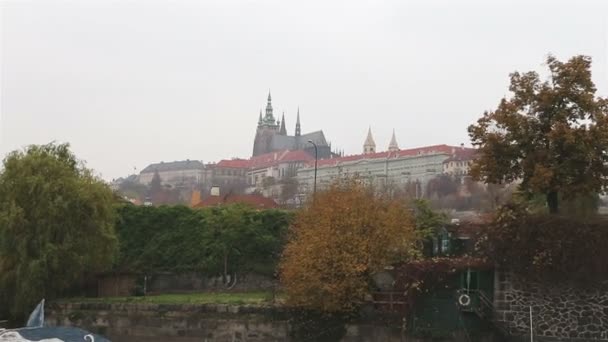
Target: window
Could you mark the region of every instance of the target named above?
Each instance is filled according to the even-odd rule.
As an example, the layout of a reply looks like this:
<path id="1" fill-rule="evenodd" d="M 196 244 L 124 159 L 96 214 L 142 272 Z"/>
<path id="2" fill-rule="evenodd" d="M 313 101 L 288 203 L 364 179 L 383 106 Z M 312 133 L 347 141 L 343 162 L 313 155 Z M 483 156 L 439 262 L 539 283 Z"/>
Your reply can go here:
<path id="1" fill-rule="evenodd" d="M 449 251 L 449 237 L 445 235 L 441 237 L 441 250 L 442 254 L 447 254 Z"/>

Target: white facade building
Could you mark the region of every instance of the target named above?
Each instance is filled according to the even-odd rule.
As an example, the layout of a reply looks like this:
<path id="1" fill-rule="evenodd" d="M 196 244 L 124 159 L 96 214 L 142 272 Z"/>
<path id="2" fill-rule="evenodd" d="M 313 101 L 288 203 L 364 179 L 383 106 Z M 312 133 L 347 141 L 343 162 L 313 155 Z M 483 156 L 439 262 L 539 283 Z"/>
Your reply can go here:
<path id="1" fill-rule="evenodd" d="M 204 166 L 201 161 L 191 160 L 184 160 L 186 161 L 164 162 L 149 165 L 141 171 L 138 177 L 138 182 L 146 185 L 150 184 L 155 173 L 158 172 L 162 184 L 166 184 L 174 187 L 198 185 L 202 183 L 204 176 Z"/>
<path id="2" fill-rule="evenodd" d="M 463 160 L 472 156 L 474 149 L 444 145 L 435 145 L 426 147 L 403 150 L 397 150 L 375 153 L 366 153 L 358 155 L 322 160 L 318 161 L 317 174 L 317 189 L 323 189 L 338 180 L 348 177 L 356 177 L 367 179 L 374 184 L 401 187 L 410 182 L 420 183 L 422 189 L 424 189 L 429 180 L 444 173 L 444 162 L 457 156 Z M 301 192 L 307 193 L 312 191 L 314 179 L 314 164 L 309 163 L 308 167 L 298 170 L 297 179 L 301 187 Z"/>

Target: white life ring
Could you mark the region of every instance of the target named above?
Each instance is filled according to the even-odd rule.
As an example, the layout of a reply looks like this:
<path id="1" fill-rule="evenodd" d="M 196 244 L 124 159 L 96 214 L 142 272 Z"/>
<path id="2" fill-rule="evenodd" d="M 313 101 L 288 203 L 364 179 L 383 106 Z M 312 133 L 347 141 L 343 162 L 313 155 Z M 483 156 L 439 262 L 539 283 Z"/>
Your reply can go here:
<path id="1" fill-rule="evenodd" d="M 469 295 L 465 294 L 461 294 L 458 299 L 458 303 L 462 306 L 465 307 L 470 305 L 471 303 L 471 299 Z"/>

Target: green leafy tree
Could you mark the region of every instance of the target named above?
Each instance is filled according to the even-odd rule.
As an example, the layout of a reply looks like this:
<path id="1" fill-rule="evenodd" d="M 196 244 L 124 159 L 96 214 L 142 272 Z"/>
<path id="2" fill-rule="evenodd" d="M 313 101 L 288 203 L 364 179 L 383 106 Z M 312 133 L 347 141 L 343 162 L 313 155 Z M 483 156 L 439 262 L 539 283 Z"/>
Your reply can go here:
<path id="1" fill-rule="evenodd" d="M 205 232 L 205 243 L 203 247 L 207 252 L 211 265 L 221 265 L 221 273 L 225 280 L 228 275 L 247 270 L 253 266 L 267 264 L 274 270 L 283 240 L 283 236 L 287 226 L 287 221 L 282 218 L 286 217 L 274 211 L 269 211 L 269 213 L 275 212 L 274 220 L 246 206 L 240 205 L 214 207 L 207 219 L 208 228 Z"/>
<path id="2" fill-rule="evenodd" d="M 41 298 L 52 298 L 65 295 L 88 274 L 109 269 L 115 256 L 116 240 L 114 229 L 113 193 L 106 185 L 92 174 L 70 151 L 67 144 L 49 144 L 40 146 L 32 145 L 21 151 L 14 151 L 6 157 L 0 178 L 0 308 L 9 308 L 11 316 L 18 319 L 31 310 Z"/>
<path id="3" fill-rule="evenodd" d="M 119 187 L 117 192 L 122 195 L 126 196 L 130 198 L 134 198 L 142 200 L 144 199 L 148 191 L 148 186 L 140 183 L 134 179 L 127 179 L 122 183 L 121 183 Z"/>
<path id="4" fill-rule="evenodd" d="M 558 213 L 560 195 L 566 199 L 579 194 L 597 193 L 603 191 L 608 183 L 608 100 L 595 96 L 596 89 L 591 77 L 591 57 L 576 56 L 564 63 L 549 55 L 547 59 L 549 78 L 543 82 L 536 72 L 510 74 L 511 83 L 509 89 L 512 93 L 511 97 L 502 99 L 496 110 L 486 113 L 468 129 L 473 145 L 479 148 L 478 158 L 471 168 L 471 175 L 488 183 L 508 183 L 521 180 L 520 188 L 528 194 L 537 193 L 543 194 L 550 212 Z"/>
<path id="5" fill-rule="evenodd" d="M 448 223 L 448 218 L 445 213 L 434 211 L 427 200 L 420 199 L 418 200 L 413 200 L 412 204 L 414 215 L 415 227 L 420 232 L 422 237 L 427 238 L 433 236 L 437 231 Z"/>
<path id="6" fill-rule="evenodd" d="M 285 203 L 289 201 L 294 199 L 298 193 L 299 184 L 296 178 L 292 176 L 287 177 L 282 181 L 281 186 L 280 198 L 281 202 Z"/>
<path id="7" fill-rule="evenodd" d="M 150 196 L 154 196 L 162 191 L 161 178 L 159 173 L 156 169 L 149 185 L 150 189 Z"/>
<path id="8" fill-rule="evenodd" d="M 599 206 L 599 196 L 596 194 L 579 194 L 565 198 L 560 194 L 560 212 L 565 215 L 581 219 L 587 219 L 595 217 L 597 215 Z M 529 213 L 536 214 L 547 214 L 547 208 L 545 204 L 545 197 L 541 194 L 528 194 L 518 191 L 514 193 L 512 200 L 513 203 L 526 208 Z"/>
<path id="9" fill-rule="evenodd" d="M 202 272 L 208 274 L 227 274 L 252 272 L 267 275 L 273 275 L 284 241 L 284 235 L 287 229 L 291 215 L 282 210 L 257 210 L 244 206 L 234 205 L 200 209 L 193 209 L 182 205 L 153 207 L 128 205 L 119 205 L 116 228 L 120 242 L 120 255 L 117 265 L 118 270 L 153 272 L 157 271 L 186 272 Z"/>

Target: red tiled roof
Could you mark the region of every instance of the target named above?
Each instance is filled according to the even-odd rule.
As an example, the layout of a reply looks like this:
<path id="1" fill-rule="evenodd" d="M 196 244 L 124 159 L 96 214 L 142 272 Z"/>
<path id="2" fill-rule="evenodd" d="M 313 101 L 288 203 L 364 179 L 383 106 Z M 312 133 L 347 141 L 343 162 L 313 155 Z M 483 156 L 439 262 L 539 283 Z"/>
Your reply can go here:
<path id="1" fill-rule="evenodd" d="M 376 159 L 397 158 L 409 156 L 413 156 L 421 154 L 436 153 L 450 154 L 457 153 L 463 153 L 466 151 L 472 151 L 471 155 L 476 149 L 453 146 L 442 144 L 416 148 L 395 151 L 393 152 L 387 151 L 368 154 L 362 154 L 346 156 L 337 158 L 318 160 L 318 167 L 327 166 L 334 166 L 340 163 L 349 162 L 367 159 Z M 314 164 L 309 163 L 309 167 Z"/>
<path id="2" fill-rule="evenodd" d="M 445 164 L 445 162 L 456 161 L 467 161 L 472 160 L 477 152 L 475 149 L 458 149 L 452 156 L 444 161 Z"/>
<path id="3" fill-rule="evenodd" d="M 313 156 L 302 150 L 297 150 L 293 151 L 287 150 L 278 151 L 255 156 L 250 159 L 241 159 L 221 160 L 216 164 L 208 165 L 208 167 L 223 168 L 240 168 L 244 169 L 255 168 L 262 168 L 285 162 L 308 162 L 314 160 Z"/>
<path id="4" fill-rule="evenodd" d="M 297 150 L 293 151 L 287 150 L 280 150 L 282 151 L 273 152 L 256 156 L 250 159 L 250 167 L 255 169 L 258 168 L 262 168 L 281 163 L 292 162 L 309 162 L 315 159 L 309 154 L 302 150 Z"/>
<path id="5" fill-rule="evenodd" d="M 215 164 L 215 167 L 228 168 L 249 168 L 250 166 L 250 160 L 242 159 L 232 159 L 230 160 L 222 160 Z"/>
<path id="6" fill-rule="evenodd" d="M 308 161 L 313 161 L 314 159 L 315 158 L 308 153 L 302 150 L 296 150 L 294 151 L 290 151 L 285 155 L 283 157 L 280 161 L 283 162 L 289 162 Z"/>
<path id="7" fill-rule="evenodd" d="M 212 206 L 216 206 L 226 204 L 232 204 L 239 203 L 249 205 L 255 208 L 264 209 L 277 208 L 278 206 L 276 202 L 273 199 L 267 198 L 261 195 L 252 194 L 244 195 L 235 195 L 227 194 L 229 195 L 217 196 L 211 196 L 203 200 L 194 206 L 195 208 L 199 208 Z"/>

